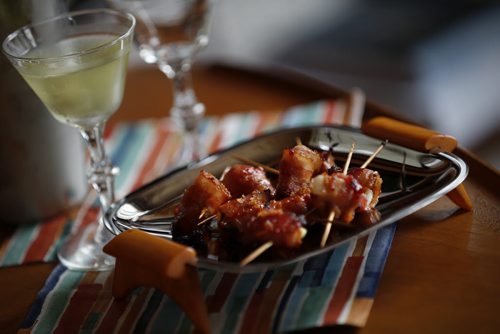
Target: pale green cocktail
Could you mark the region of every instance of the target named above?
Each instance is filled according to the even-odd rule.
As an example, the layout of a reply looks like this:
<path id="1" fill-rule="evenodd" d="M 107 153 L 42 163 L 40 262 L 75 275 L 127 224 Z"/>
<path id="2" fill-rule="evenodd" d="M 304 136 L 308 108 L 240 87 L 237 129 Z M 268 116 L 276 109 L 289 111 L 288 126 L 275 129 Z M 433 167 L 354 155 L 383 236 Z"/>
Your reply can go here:
<path id="1" fill-rule="evenodd" d="M 106 121 L 118 108 L 122 100 L 130 43 L 123 45 L 119 43 L 110 47 L 98 55 L 87 55 L 84 62 L 76 62 L 71 59 L 59 62 L 56 68 L 49 64 L 42 62 L 33 62 L 19 68 L 20 73 L 44 103 L 55 118 L 61 122 L 87 128 Z M 118 36 L 106 35 L 91 35 L 72 38 L 61 41 L 49 47 L 35 49 L 26 55 L 31 58 L 47 58 L 59 54 L 69 54 L 84 50 L 93 49 L 115 40 Z"/>

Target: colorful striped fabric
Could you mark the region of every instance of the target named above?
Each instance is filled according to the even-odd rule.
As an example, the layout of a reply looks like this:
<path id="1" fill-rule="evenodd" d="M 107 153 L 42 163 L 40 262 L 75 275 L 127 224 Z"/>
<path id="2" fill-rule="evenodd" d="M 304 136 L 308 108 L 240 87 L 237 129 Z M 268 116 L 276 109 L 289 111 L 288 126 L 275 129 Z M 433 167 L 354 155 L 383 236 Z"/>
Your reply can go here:
<path id="1" fill-rule="evenodd" d="M 362 326 L 366 322 L 395 229 L 392 225 L 305 262 L 262 273 L 237 274 L 200 270 L 199 275 L 214 333 L 257 333 L 278 332 L 339 324 Z M 114 300 L 111 295 L 112 272 L 72 272 L 59 264 L 47 280 L 22 325 L 21 332 L 45 333 L 50 332 L 129 333 L 185 333 L 192 332 L 191 323 L 176 304 L 157 290 L 146 288 L 137 289 L 127 300 Z M 168 119 L 160 120 L 147 120 L 131 124 L 121 124 L 112 129 L 107 143 L 114 164 L 120 167 L 120 175 L 116 178 L 117 193 L 120 197 L 166 171 L 166 166 L 173 164 L 172 157 L 179 146 L 179 138 L 174 135 Z M 218 119 L 209 117 L 202 126 L 202 140 L 211 151 L 228 146 L 279 126 L 292 126 L 323 123 L 348 124 L 359 122 L 346 113 L 343 104 L 329 100 L 296 107 L 280 112 L 252 112 L 231 114 Z M 80 220 L 73 217 L 56 217 L 34 226 L 18 228 L 10 239 L 0 246 L 0 264 L 4 266 L 39 261 L 55 261 L 55 250 L 63 238 L 73 230 L 92 221 L 96 214 L 95 208 L 90 208 Z"/>

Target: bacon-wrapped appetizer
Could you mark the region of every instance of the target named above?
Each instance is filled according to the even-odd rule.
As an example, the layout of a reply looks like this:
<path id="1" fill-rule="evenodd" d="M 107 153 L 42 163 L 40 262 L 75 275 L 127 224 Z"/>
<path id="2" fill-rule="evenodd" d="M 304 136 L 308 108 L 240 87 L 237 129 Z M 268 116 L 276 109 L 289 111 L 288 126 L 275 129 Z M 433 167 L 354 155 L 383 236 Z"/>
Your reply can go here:
<path id="1" fill-rule="evenodd" d="M 266 191 L 274 192 L 274 189 L 263 168 L 245 165 L 237 164 L 226 170 L 221 179 L 222 182 L 230 192 L 233 198 L 238 198 L 244 195 L 247 195 L 255 191 L 263 192 Z"/>
<path id="2" fill-rule="evenodd" d="M 291 149 L 286 149 L 283 151 L 282 158 L 279 165 L 279 178 L 276 192 L 277 198 L 283 198 L 295 195 L 309 194 L 310 189 L 309 184 L 313 176 L 319 172 L 323 164 L 320 154 L 303 145 L 298 145 Z"/>
<path id="3" fill-rule="evenodd" d="M 365 195 L 368 199 L 368 204 L 369 208 L 374 208 L 378 201 L 379 196 L 381 192 L 382 180 L 378 172 L 367 168 L 354 168 L 349 170 L 348 174 L 353 176 L 361 185 L 364 189 Z"/>
<path id="4" fill-rule="evenodd" d="M 219 207 L 219 211 L 221 215 L 221 219 L 218 225 L 222 228 L 234 227 L 238 229 L 241 222 L 249 220 L 257 216 L 259 212 L 263 210 L 267 205 L 268 198 L 266 193 L 256 191 L 248 195 L 238 198 L 229 200 Z"/>
<path id="5" fill-rule="evenodd" d="M 243 221 L 239 226 L 239 232 L 238 237 L 242 244 L 260 243 L 267 242 L 272 242 L 274 246 L 288 248 L 299 248 L 307 231 L 303 226 L 305 222 L 302 216 L 298 216 L 293 213 L 274 209 L 262 209 L 257 216 L 252 219 Z"/>
<path id="6" fill-rule="evenodd" d="M 369 226 L 381 220 L 380 212 L 375 207 L 378 202 L 379 197 L 381 193 L 382 179 L 377 171 L 366 168 L 354 168 L 349 171 L 349 175 L 352 175 L 363 187 L 364 198 L 366 198 L 367 206 L 365 207 L 360 206 L 357 210 L 355 220 L 357 225 L 364 226 Z"/>
<path id="7" fill-rule="evenodd" d="M 197 229 L 198 222 L 205 217 L 217 214 L 220 206 L 231 198 L 230 192 L 226 188 L 216 177 L 202 169 L 192 185 L 185 190 L 180 203 L 176 210 L 176 220 L 173 229 L 173 233 L 178 236 L 189 235 Z"/>
<path id="8" fill-rule="evenodd" d="M 272 242 L 274 246 L 290 248 L 296 248 L 300 246 L 306 231 L 303 227 L 305 222 L 303 218 L 293 213 L 268 207 L 266 203 L 267 199 L 264 193 L 255 192 L 250 195 L 228 201 L 220 207 L 221 216 L 220 229 L 231 229 L 235 230 L 237 239 L 244 245 L 255 243 Z"/>
<path id="9" fill-rule="evenodd" d="M 338 172 L 329 175 L 325 173 L 318 175 L 311 180 L 311 192 L 313 205 L 323 213 L 329 212 L 333 211 L 340 220 L 346 223 L 350 223 L 354 219 L 356 212 L 365 212 L 373 209 L 378 200 L 381 189 L 382 180 L 377 172 L 366 169 L 356 168 L 353 172 L 346 175 L 342 173 Z"/>
<path id="10" fill-rule="evenodd" d="M 323 173 L 313 178 L 310 183 L 312 199 L 314 207 L 319 210 L 320 214 L 326 215 L 332 210 L 339 219 L 347 223 L 351 222 L 355 214 L 355 210 L 361 205 L 365 207 L 366 203 L 359 203 L 362 187 L 352 175 L 345 175 L 342 173 L 338 172 L 330 175 Z"/>

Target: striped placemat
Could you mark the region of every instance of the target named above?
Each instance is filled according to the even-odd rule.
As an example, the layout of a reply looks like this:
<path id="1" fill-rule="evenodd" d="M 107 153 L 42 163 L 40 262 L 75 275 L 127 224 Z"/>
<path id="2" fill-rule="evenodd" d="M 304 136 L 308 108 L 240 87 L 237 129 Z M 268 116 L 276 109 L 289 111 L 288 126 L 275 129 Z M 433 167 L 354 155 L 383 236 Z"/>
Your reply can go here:
<path id="1" fill-rule="evenodd" d="M 212 327 L 214 333 L 257 333 L 278 332 L 339 324 L 363 326 L 367 319 L 395 229 L 392 225 L 310 260 L 277 270 L 259 273 L 237 274 L 200 270 L 201 285 L 204 291 Z M 192 333 L 191 323 L 175 303 L 159 291 L 147 288 L 138 289 L 126 300 L 114 300 L 111 295 L 112 272 L 73 272 L 59 264 L 47 280 L 22 325 L 21 331 L 38 333 L 57 332 L 122 333 L 135 332 Z M 116 181 L 118 196 L 122 196 L 165 172 L 179 144 L 178 138 L 171 130 L 170 121 L 166 118 L 161 120 L 146 120 L 134 123 L 121 124 L 112 129 L 107 144 L 114 164 L 121 168 Z M 229 146 L 256 135 L 276 128 L 323 123 L 346 124 L 359 123 L 359 117 L 347 114 L 343 104 L 333 100 L 326 100 L 275 112 L 250 112 L 230 114 L 220 118 L 206 118 L 200 135 L 210 151 Z M 35 226 L 21 227 L 0 247 L 0 264 L 4 266 L 39 261 L 54 261 L 56 248 L 68 233 L 92 220 L 96 213 L 95 209 L 90 209 L 81 220 L 70 217 L 57 217 L 43 222 Z"/>

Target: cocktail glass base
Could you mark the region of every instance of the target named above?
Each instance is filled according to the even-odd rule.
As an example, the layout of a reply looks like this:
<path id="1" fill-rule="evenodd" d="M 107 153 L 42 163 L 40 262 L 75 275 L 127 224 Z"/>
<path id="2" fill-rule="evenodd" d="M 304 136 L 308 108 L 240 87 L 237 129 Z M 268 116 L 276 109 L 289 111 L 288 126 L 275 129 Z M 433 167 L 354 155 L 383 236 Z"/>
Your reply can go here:
<path id="1" fill-rule="evenodd" d="M 92 223 L 80 231 L 73 235 L 71 235 L 58 251 L 58 257 L 62 264 L 71 270 L 80 271 L 105 271 L 114 269 L 115 258 L 104 253 L 102 249 L 106 242 L 110 240 L 114 236 L 99 223 Z"/>

